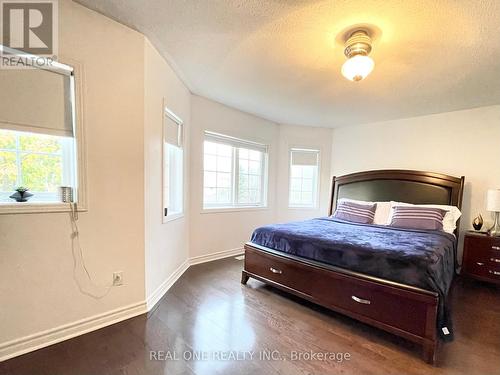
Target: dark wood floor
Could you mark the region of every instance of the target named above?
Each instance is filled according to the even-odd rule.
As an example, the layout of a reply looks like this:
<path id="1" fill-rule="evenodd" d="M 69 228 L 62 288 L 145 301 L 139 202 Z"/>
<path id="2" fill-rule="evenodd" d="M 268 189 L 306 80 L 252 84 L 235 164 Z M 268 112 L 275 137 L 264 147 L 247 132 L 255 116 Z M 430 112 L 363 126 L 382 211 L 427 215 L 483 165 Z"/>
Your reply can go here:
<path id="1" fill-rule="evenodd" d="M 403 340 L 309 303 L 303 302 L 251 279 L 246 287 L 239 284 L 242 262 L 231 258 L 191 267 L 171 289 L 149 316 L 142 316 L 0 363 L 0 374 L 21 374 L 25 375 L 50 374 L 92 375 L 117 374 L 330 374 L 500 374 L 500 288 L 458 279 L 453 288 L 453 303 L 456 340 L 441 347 L 437 367 L 428 366 L 420 358 L 419 348 Z M 350 359 L 343 362 L 313 359 L 291 360 L 293 355 L 308 355 L 309 351 L 320 352 L 350 353 Z M 217 360 L 216 355 L 239 355 L 241 359 L 244 351 L 254 351 L 254 359 L 238 360 Z M 151 351 L 178 356 L 178 360 L 150 360 Z M 201 360 L 188 360 L 181 357 L 204 354 L 209 357 Z M 258 356 L 266 350 L 276 360 L 266 360 Z"/>

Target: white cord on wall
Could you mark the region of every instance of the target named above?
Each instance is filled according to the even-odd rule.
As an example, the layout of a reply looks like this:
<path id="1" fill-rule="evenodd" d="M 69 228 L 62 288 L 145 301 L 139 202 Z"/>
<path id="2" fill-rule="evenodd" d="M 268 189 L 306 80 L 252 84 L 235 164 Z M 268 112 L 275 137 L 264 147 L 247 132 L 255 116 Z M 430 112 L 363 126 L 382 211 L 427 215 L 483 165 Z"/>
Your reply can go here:
<path id="1" fill-rule="evenodd" d="M 101 299 L 108 294 L 112 287 L 111 285 L 107 286 L 103 286 L 95 284 L 86 266 L 82 250 L 79 239 L 79 229 L 77 223 L 78 218 L 77 205 L 76 203 L 70 203 L 71 212 L 70 213 L 70 218 L 72 231 L 71 235 L 73 263 L 73 277 L 81 293 L 96 299 Z M 83 276 L 85 280 L 81 280 Z"/>

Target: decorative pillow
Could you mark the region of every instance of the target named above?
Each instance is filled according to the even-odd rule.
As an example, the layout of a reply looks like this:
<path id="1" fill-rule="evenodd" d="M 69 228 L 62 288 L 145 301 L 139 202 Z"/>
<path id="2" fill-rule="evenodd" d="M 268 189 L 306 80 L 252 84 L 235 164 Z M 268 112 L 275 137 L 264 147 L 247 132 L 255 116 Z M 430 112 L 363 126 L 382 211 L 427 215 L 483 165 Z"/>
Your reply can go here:
<path id="1" fill-rule="evenodd" d="M 345 201 L 356 203 L 367 206 L 371 206 L 376 203 L 375 217 L 374 215 L 373 224 L 380 225 L 387 225 L 390 220 L 389 219 L 390 211 L 392 202 L 376 202 L 357 200 L 346 198 L 340 198 L 338 202 Z"/>
<path id="2" fill-rule="evenodd" d="M 345 201 L 339 200 L 337 208 L 333 216 L 338 219 L 358 223 L 365 224 L 369 224 L 373 223 L 376 208 L 377 204 L 368 205 L 355 203 L 350 201 Z"/>
<path id="3" fill-rule="evenodd" d="M 393 209 L 393 213 L 391 221 L 389 225 L 395 227 L 414 229 L 433 230 L 443 230 L 443 219 L 446 211 L 438 208 L 411 206 L 395 206 Z"/>
<path id="4" fill-rule="evenodd" d="M 444 210 L 445 214 L 443 220 L 443 230 L 448 233 L 453 234 L 457 227 L 456 224 L 461 216 L 461 211 L 456 206 L 442 205 L 424 205 L 427 207 L 438 208 Z"/>
<path id="5" fill-rule="evenodd" d="M 443 220 L 443 231 L 448 233 L 453 234 L 456 229 L 456 224 L 461 216 L 461 211 L 456 206 L 444 205 L 435 205 L 429 204 L 415 205 L 408 203 L 399 202 L 391 201 L 391 206 L 387 223 L 389 226 L 392 219 L 393 211 L 395 206 L 410 206 L 432 208 L 438 208 L 446 211 Z M 377 214 L 375 220 L 376 222 Z"/>

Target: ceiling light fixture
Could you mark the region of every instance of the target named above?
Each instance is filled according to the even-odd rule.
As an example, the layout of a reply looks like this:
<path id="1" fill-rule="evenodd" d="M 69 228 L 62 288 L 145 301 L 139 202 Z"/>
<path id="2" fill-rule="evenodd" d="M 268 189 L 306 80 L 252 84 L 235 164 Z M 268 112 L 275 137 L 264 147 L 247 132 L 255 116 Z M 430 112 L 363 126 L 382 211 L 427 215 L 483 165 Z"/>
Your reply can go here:
<path id="1" fill-rule="evenodd" d="M 348 60 L 342 65 L 342 75 L 349 80 L 354 81 L 360 81 L 368 76 L 374 68 L 374 61 L 368 56 L 372 48 L 371 43 L 373 42 L 367 32 L 363 30 L 357 30 L 352 33 L 345 43 L 344 53 Z"/>

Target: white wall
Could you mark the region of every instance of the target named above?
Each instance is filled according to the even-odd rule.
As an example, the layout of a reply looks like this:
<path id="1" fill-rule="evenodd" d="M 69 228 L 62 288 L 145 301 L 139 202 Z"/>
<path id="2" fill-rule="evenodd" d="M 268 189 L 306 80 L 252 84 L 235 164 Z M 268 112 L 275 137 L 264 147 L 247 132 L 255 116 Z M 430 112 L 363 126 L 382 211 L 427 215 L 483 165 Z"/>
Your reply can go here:
<path id="1" fill-rule="evenodd" d="M 191 216 L 190 224 L 191 230 L 190 255 L 195 257 L 221 251 L 240 249 L 249 238 L 254 228 L 272 222 L 274 217 L 275 201 L 275 178 L 269 178 L 268 195 L 268 207 L 264 208 L 226 212 L 202 212 L 203 184 L 203 143 L 204 131 L 208 130 L 231 136 L 253 141 L 269 145 L 269 176 L 273 176 L 277 173 L 276 166 L 276 160 L 278 145 L 278 125 L 254 116 L 250 115 L 198 96 L 192 94 L 191 101 Z"/>
<path id="2" fill-rule="evenodd" d="M 485 220 L 491 220 L 490 214 L 485 211 L 486 189 L 491 188 L 500 188 L 500 117 L 500 105 L 398 120 L 335 129 L 333 133 L 332 158 L 332 175 L 340 175 L 364 170 L 394 168 L 422 170 L 442 173 L 458 176 L 464 175 L 466 183 L 463 201 L 463 217 L 461 221 L 462 230 L 471 228 L 471 219 L 481 212 Z"/>
<path id="3" fill-rule="evenodd" d="M 103 285 L 111 285 L 113 271 L 122 270 L 124 274 L 125 285 L 112 289 L 106 297 L 96 300 L 80 292 L 73 278 L 73 263 L 71 247 L 69 215 L 64 213 L 0 215 L 0 357 L 7 352 L 22 349 L 28 336 L 59 327 L 133 304 L 141 303 L 145 299 L 144 252 L 144 210 L 143 111 L 144 37 L 136 32 L 70 1 L 59 1 L 59 55 L 82 64 L 84 71 L 84 121 L 86 129 L 87 143 L 89 210 L 79 215 L 81 243 L 88 268 L 96 283 Z M 16 345 L 4 345 L 11 340 L 19 340 Z"/>
<path id="4" fill-rule="evenodd" d="M 279 143 L 278 170 L 276 187 L 277 191 L 277 205 L 275 221 L 280 222 L 299 220 L 328 215 L 329 201 L 331 180 L 330 171 L 331 154 L 332 146 L 332 129 L 325 128 L 284 125 L 279 125 Z M 318 207 L 314 209 L 292 208 L 288 208 L 289 196 L 289 187 L 290 157 L 289 150 L 292 148 L 307 148 L 320 150 L 319 196 Z"/>
<path id="5" fill-rule="evenodd" d="M 77 63 L 82 69 L 83 120 L 86 131 L 86 142 L 88 193 L 88 211 L 79 214 L 80 239 L 86 264 L 95 283 L 105 287 L 111 284 L 113 271 L 124 271 L 124 285 L 112 288 L 106 296 L 96 299 L 81 293 L 74 279 L 69 213 L 0 215 L 0 359 L 97 328 L 145 311 L 145 299 L 154 303 L 189 259 L 231 249 L 240 249 L 255 227 L 277 221 L 277 209 L 281 209 L 280 220 L 298 219 L 326 211 L 324 204 L 316 211 L 293 211 L 287 209 L 287 199 L 277 197 L 288 185 L 288 148 L 292 145 L 322 148 L 322 174 L 321 201 L 328 192 L 328 183 L 330 130 L 279 125 L 190 94 L 165 61 L 142 35 L 103 16 L 67 0 L 60 3 L 59 51 L 63 61 Z M 268 208 L 246 211 L 215 213 L 202 213 L 202 153 L 203 133 L 205 129 L 268 144 L 270 153 L 268 199 Z M 162 126 L 164 97 L 168 107 L 184 120 L 186 136 L 185 151 L 185 217 L 162 224 Z M 97 287 L 91 290 L 100 295 L 106 289 Z"/>
<path id="6" fill-rule="evenodd" d="M 190 226 L 191 234 L 190 253 L 191 257 L 200 257 L 216 252 L 241 249 L 244 243 L 248 241 L 254 229 L 260 226 L 278 221 L 298 220 L 327 214 L 328 205 L 331 141 L 332 129 L 327 129 L 276 124 L 225 106 L 205 98 L 192 95 L 191 114 L 191 217 Z M 246 209 L 210 212 L 202 210 L 203 188 L 203 138 L 205 129 L 223 134 L 269 145 L 268 208 L 259 209 Z M 321 150 L 321 204 L 318 209 L 310 210 L 288 209 L 289 148 L 294 146 L 317 148 Z"/>
<path id="7" fill-rule="evenodd" d="M 145 113 L 144 130 L 144 142 L 145 224 L 146 292 L 146 298 L 149 299 L 159 295 L 163 289 L 163 283 L 188 259 L 189 245 L 189 140 L 190 132 L 190 93 L 153 46 L 146 40 L 144 51 L 145 61 L 145 75 L 144 98 Z M 184 183 L 185 199 L 184 206 L 185 216 L 162 224 L 163 213 L 162 194 L 162 174 L 163 106 L 164 100 L 167 107 L 184 121 L 184 136 L 185 140 L 184 161 Z"/>

